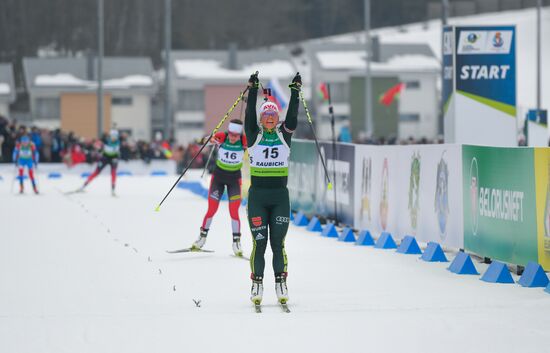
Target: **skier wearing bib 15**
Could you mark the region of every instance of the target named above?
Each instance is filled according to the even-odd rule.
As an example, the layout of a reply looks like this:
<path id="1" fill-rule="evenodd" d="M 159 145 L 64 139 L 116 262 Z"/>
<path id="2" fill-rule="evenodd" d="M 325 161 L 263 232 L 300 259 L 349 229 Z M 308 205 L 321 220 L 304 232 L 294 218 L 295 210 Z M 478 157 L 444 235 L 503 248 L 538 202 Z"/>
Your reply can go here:
<path id="1" fill-rule="evenodd" d="M 275 286 L 277 297 L 280 303 L 285 304 L 288 300 L 288 293 L 286 281 L 287 273 L 287 259 L 284 243 L 289 224 L 290 206 L 287 183 L 290 154 L 291 137 L 297 126 L 297 119 L 299 103 L 299 91 L 301 84 L 301 76 L 297 74 L 289 86 L 291 90 L 291 96 L 285 120 L 280 123 L 279 110 L 275 103 L 267 101 L 262 104 L 259 111 L 260 119 L 258 124 L 257 118 L 256 105 L 259 81 L 257 75 L 252 75 L 249 80 L 249 92 L 245 118 L 245 131 L 248 142 L 250 163 L 251 183 L 248 198 L 248 217 L 253 239 L 253 249 L 250 262 L 252 272 L 251 277 L 252 281 L 251 300 L 257 305 L 261 303 L 263 292 L 263 281 L 265 262 L 264 255 L 269 241 L 273 254 L 273 268 L 275 276 Z"/>
<path id="2" fill-rule="evenodd" d="M 30 180 L 35 194 L 39 194 L 36 184 L 34 176 L 34 172 L 33 167 L 38 165 L 39 158 L 39 154 L 37 149 L 34 144 L 27 135 L 21 137 L 19 144 L 18 142 L 13 152 L 12 158 L 15 164 L 18 169 L 20 185 L 20 193 L 22 194 L 24 191 L 23 177 L 24 175 L 24 168 L 27 167 Z"/>
<path id="3" fill-rule="evenodd" d="M 230 120 L 227 132 L 218 132 L 212 137 L 211 142 L 219 146 L 218 154 L 216 162 L 216 166 L 212 174 L 208 196 L 208 208 L 200 229 L 200 236 L 193 244 L 191 250 L 198 250 L 202 248 L 206 241 L 211 222 L 218 209 L 219 203 L 226 187 L 229 201 L 229 210 L 232 224 L 233 248 L 235 255 L 241 257 L 243 254 L 240 241 L 241 237 L 240 227 L 239 210 L 241 202 L 241 169 L 243 162 L 244 151 L 247 147 L 246 139 L 243 133 L 243 125 L 241 121 L 237 119 Z"/>
<path id="4" fill-rule="evenodd" d="M 117 130 L 111 130 L 108 139 L 104 143 L 102 149 L 102 154 L 97 166 L 93 173 L 89 176 L 82 187 L 77 191 L 83 191 L 88 184 L 108 165 L 110 165 L 111 171 L 111 188 L 112 196 L 115 196 L 116 176 L 119 154 L 120 156 L 120 145 L 119 134 Z"/>

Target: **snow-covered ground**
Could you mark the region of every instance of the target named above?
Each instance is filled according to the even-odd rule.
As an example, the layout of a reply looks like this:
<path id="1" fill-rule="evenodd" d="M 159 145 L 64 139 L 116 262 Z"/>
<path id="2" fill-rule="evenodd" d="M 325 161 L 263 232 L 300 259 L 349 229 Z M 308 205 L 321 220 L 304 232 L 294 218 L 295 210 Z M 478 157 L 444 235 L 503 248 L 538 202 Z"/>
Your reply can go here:
<path id="1" fill-rule="evenodd" d="M 10 194 L 10 178 L 4 174 L 0 186 L 0 352 L 7 352 L 261 352 L 368 352 L 374 349 L 383 352 L 547 352 L 550 336 L 550 295 L 539 289 L 528 289 L 515 285 L 487 284 L 476 277 L 458 276 L 446 271 L 447 264 L 424 263 L 414 256 L 337 242 L 292 226 L 287 239 L 291 314 L 282 313 L 275 300 L 271 269 L 267 266 L 263 314 L 255 314 L 249 300 L 249 267 L 246 261 L 231 257 L 231 235 L 227 205 L 223 203 L 213 223 L 206 247 L 216 253 L 168 254 L 164 250 L 186 247 L 196 238 L 206 204 L 203 198 L 177 188 L 158 213 L 152 211 L 176 177 L 119 177 L 118 198 L 110 197 L 108 176 L 100 176 L 84 194 L 63 195 L 60 191 L 75 189 L 83 180 L 73 175 L 57 180 L 41 179 L 42 196 Z M 251 249 L 249 229 L 243 226 L 243 248 Z M 192 300 L 201 300 L 198 308 Z M 482 272 L 484 265 L 476 264 Z"/>

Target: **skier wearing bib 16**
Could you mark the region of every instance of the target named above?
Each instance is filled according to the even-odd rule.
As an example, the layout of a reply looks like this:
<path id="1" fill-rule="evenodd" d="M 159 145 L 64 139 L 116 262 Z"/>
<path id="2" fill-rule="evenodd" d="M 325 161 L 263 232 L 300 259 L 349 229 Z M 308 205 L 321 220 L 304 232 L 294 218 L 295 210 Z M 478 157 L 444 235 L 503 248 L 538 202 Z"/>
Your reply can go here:
<path id="1" fill-rule="evenodd" d="M 241 121 L 237 119 L 230 120 L 227 132 L 218 132 L 212 137 L 211 142 L 219 146 L 218 155 L 216 162 L 216 166 L 212 174 L 208 196 L 208 209 L 204 217 L 200 231 L 200 236 L 193 244 L 191 250 L 198 250 L 202 248 L 206 241 L 211 222 L 218 209 L 219 203 L 226 187 L 229 201 L 229 210 L 232 224 L 233 244 L 233 250 L 236 256 L 240 257 L 243 255 L 240 242 L 241 236 L 240 228 L 239 209 L 241 202 L 241 170 L 244 154 L 247 144 L 245 136 L 243 134 L 243 125 Z"/>
<path id="2" fill-rule="evenodd" d="M 13 152 L 12 158 L 15 164 L 18 169 L 20 185 L 20 193 L 22 194 L 24 191 L 23 177 L 24 175 L 24 168 L 27 167 L 30 180 L 35 194 L 39 194 L 36 184 L 34 176 L 34 171 L 33 167 L 38 165 L 39 158 L 39 154 L 34 144 L 27 135 L 24 135 L 17 144 Z"/>
<path id="3" fill-rule="evenodd" d="M 261 303 L 263 292 L 263 280 L 265 263 L 264 254 L 269 240 L 273 255 L 273 268 L 275 276 L 275 286 L 277 297 L 280 303 L 285 304 L 288 300 L 288 293 L 286 281 L 287 273 L 287 259 L 284 243 L 289 224 L 290 206 L 287 183 L 290 154 L 291 137 L 297 126 L 297 120 L 299 101 L 299 91 L 301 84 L 301 76 L 297 74 L 290 85 L 291 95 L 285 121 L 280 122 L 278 105 L 269 101 L 264 102 L 260 108 L 260 122 L 257 121 L 256 103 L 259 82 L 257 75 L 252 75 L 249 80 L 249 92 L 245 118 L 245 131 L 248 142 L 250 162 L 251 184 L 248 197 L 248 217 L 253 239 L 253 249 L 250 262 L 252 272 L 251 276 L 252 282 L 251 299 L 257 306 Z"/>
<path id="4" fill-rule="evenodd" d="M 110 165 L 111 171 L 111 188 L 112 196 L 115 196 L 116 176 L 119 154 L 120 156 L 120 145 L 119 134 L 117 130 L 111 130 L 108 139 L 104 142 L 102 150 L 102 155 L 95 170 L 87 179 L 82 187 L 77 191 L 82 192 L 85 188 L 107 165 Z"/>

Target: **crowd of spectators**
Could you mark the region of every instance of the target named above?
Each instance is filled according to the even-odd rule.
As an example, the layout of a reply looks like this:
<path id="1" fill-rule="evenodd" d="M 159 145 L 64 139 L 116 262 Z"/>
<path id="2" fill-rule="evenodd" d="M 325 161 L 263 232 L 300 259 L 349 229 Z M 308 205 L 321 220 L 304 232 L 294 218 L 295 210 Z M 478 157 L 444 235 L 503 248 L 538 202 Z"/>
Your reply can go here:
<path id="1" fill-rule="evenodd" d="M 67 133 L 58 129 L 53 130 L 35 127 L 29 127 L 9 121 L 6 117 L 0 116 L 0 162 L 7 163 L 13 162 L 12 154 L 18 140 L 24 135 L 28 135 L 40 153 L 40 162 L 51 162 L 58 163 L 62 162 L 70 166 L 80 163 L 93 163 L 97 160 L 98 152 L 101 147 L 101 142 L 97 139 L 92 139 L 80 137 L 71 132 Z M 192 143 L 185 148 L 181 146 L 175 146 L 167 141 L 157 138 L 150 142 L 140 140 L 136 141 L 122 131 L 120 135 L 121 145 L 121 160 L 142 160 L 147 163 L 155 159 L 173 159 L 177 162 L 178 166 L 185 165 L 201 147 L 196 143 Z M 195 160 L 192 167 L 203 167 L 207 157 L 201 154 Z"/>

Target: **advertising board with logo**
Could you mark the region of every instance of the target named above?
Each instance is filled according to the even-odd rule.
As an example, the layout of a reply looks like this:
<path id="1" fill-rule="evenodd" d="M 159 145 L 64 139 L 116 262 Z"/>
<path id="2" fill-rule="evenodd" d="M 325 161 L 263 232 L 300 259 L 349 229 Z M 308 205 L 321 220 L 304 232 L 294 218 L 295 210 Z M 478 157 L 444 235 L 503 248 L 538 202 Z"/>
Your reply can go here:
<path id="1" fill-rule="evenodd" d="M 359 229 L 369 229 L 376 237 L 382 232 L 391 232 L 393 235 L 397 230 L 397 205 L 399 201 L 399 192 L 397 189 L 397 176 L 398 172 L 397 159 L 397 146 L 379 146 L 357 145 L 355 153 L 355 188 L 357 196 L 355 203 L 355 227 Z"/>
<path id="2" fill-rule="evenodd" d="M 474 146 L 463 146 L 462 151 L 464 223 L 464 245 L 466 250 L 471 251 L 477 254 L 514 264 L 524 265 L 529 261 L 537 261 L 537 239 L 535 198 L 534 157 L 533 148 L 498 148 Z"/>
<path id="3" fill-rule="evenodd" d="M 291 201 L 291 209 L 301 211 L 309 217 L 316 215 L 328 217 L 334 217 L 334 206 L 335 192 L 337 193 L 336 197 L 339 221 L 348 225 L 354 225 L 354 186 L 353 179 L 354 175 L 355 145 L 336 143 L 336 157 L 333 157 L 332 143 L 320 142 L 320 149 L 326 163 L 330 178 L 333 183 L 333 191 L 328 190 L 324 170 L 316 147 L 313 141 L 309 141 L 296 139 L 292 141 L 292 149 L 288 185 Z M 336 170 L 336 179 L 332 180 L 334 176 Z"/>
<path id="4" fill-rule="evenodd" d="M 400 239 L 407 235 L 413 235 L 420 241 L 434 241 L 450 247 L 463 248 L 461 169 L 461 148 L 457 145 L 440 145 L 422 146 L 356 146 L 356 190 L 360 199 L 356 201 L 356 212 L 357 228 L 368 229 L 377 236 L 384 231 L 390 232 L 395 238 Z"/>
<path id="5" fill-rule="evenodd" d="M 538 254 L 538 261 L 546 271 L 550 271 L 550 149 L 546 148 L 535 148 L 535 156 L 536 199 L 537 236 Z"/>
<path id="6" fill-rule="evenodd" d="M 458 27 L 445 27 L 443 31 L 444 65 L 453 67 L 452 73 L 444 74 L 443 81 L 443 96 L 445 107 L 445 136 L 446 142 L 450 142 L 502 146 L 514 146 L 516 142 L 516 54 L 516 35 L 514 26 L 472 26 Z M 499 134 L 486 135 L 485 130 L 499 128 Z M 452 47 L 452 54 L 444 54 L 449 52 L 448 47 Z M 452 81 L 451 93 L 449 93 L 449 85 Z M 453 97 L 451 105 L 447 102 Z"/>
<path id="7" fill-rule="evenodd" d="M 328 190 L 327 186 L 327 182 L 321 161 L 318 158 L 317 169 L 317 179 L 316 183 L 317 187 L 316 196 L 319 200 L 317 204 L 317 213 L 321 214 L 334 215 L 334 202 L 336 198 L 338 220 L 344 224 L 352 226 L 355 224 L 354 217 L 354 209 L 355 187 L 354 183 L 355 163 L 355 150 L 356 146 L 352 144 L 336 143 L 336 155 L 334 155 L 332 143 L 322 142 L 320 144 L 321 153 L 325 159 L 327 169 L 331 180 L 333 184 L 333 190 Z"/>
<path id="8" fill-rule="evenodd" d="M 317 165 L 318 155 L 314 142 L 296 139 L 292 141 L 291 152 L 291 157 L 288 180 L 288 186 L 291 203 L 291 209 L 301 211 L 310 217 L 316 214 L 316 203 L 320 201 L 316 196 Z"/>

